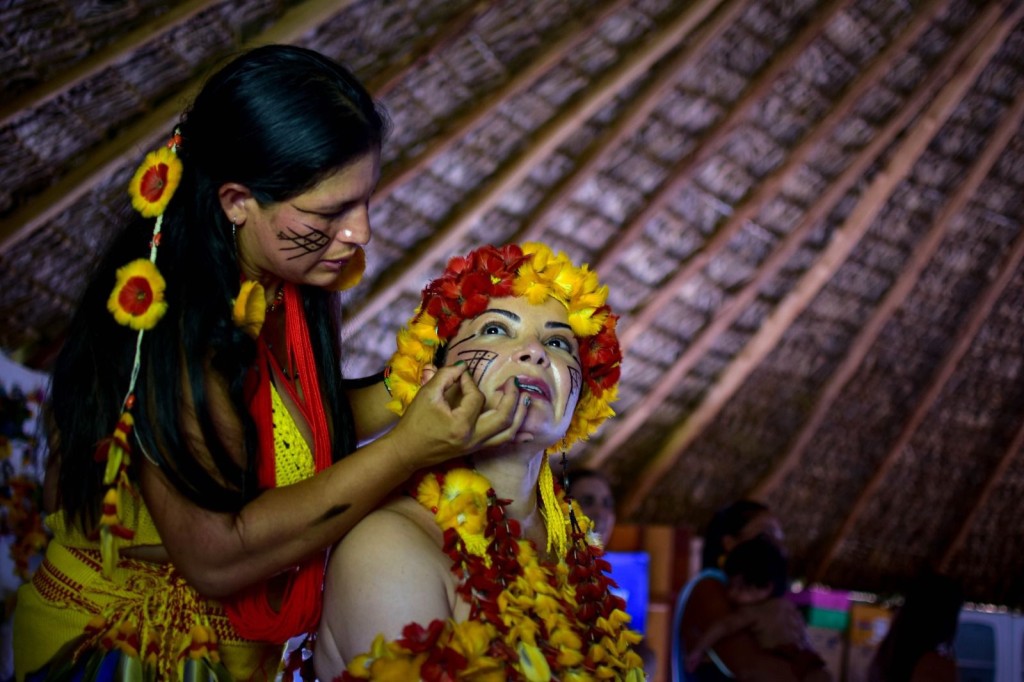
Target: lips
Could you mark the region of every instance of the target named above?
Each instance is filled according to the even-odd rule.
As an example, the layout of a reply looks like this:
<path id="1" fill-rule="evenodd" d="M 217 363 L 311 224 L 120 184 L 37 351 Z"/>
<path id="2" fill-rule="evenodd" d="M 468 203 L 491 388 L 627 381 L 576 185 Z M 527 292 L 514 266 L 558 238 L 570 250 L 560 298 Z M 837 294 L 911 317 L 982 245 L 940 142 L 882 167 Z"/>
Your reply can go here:
<path id="1" fill-rule="evenodd" d="M 351 259 L 351 255 L 346 257 L 327 259 L 322 259 L 320 263 L 331 269 L 340 270 L 346 266 Z"/>
<path id="2" fill-rule="evenodd" d="M 551 390 L 548 384 L 539 378 L 523 376 L 518 376 L 517 381 L 520 391 L 543 398 L 549 402 L 551 401 Z"/>

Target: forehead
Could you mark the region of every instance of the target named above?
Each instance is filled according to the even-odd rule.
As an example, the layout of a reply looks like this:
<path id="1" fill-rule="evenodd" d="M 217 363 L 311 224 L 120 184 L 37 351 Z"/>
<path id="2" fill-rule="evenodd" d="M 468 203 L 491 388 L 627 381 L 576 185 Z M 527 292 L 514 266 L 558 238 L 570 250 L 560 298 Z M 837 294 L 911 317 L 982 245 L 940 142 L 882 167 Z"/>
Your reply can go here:
<path id="1" fill-rule="evenodd" d="M 518 316 L 523 324 L 547 325 L 552 323 L 564 325 L 568 325 L 568 311 L 562 303 L 550 297 L 540 304 L 533 305 L 524 297 L 497 297 L 490 300 L 486 310 L 493 310 L 497 309 L 510 312 Z"/>
<path id="2" fill-rule="evenodd" d="M 379 152 L 374 150 L 357 157 L 345 166 L 327 175 L 311 188 L 298 196 L 305 198 L 329 198 L 340 195 L 361 195 L 369 193 L 375 185 L 379 176 Z"/>

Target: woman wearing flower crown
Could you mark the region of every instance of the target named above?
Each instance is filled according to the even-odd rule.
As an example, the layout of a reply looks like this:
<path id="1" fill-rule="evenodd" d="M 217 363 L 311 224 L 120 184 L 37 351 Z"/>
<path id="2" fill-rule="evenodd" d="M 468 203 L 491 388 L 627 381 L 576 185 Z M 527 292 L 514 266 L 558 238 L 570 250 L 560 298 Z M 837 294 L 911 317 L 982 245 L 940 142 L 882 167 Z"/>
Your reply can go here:
<path id="1" fill-rule="evenodd" d="M 18 595 L 14 645 L 18 678 L 270 679 L 277 675 L 284 641 L 317 628 L 326 550 L 413 471 L 513 437 L 527 413 L 510 378 L 502 401 L 487 403 L 463 366 L 441 370 L 388 433 L 358 448 L 395 422 L 381 377 L 352 387 L 341 379 L 336 291 L 354 284 L 362 273 L 363 247 L 369 240 L 368 204 L 376 182 L 386 120 L 363 87 L 344 68 L 309 49 L 270 45 L 243 54 L 209 79 L 166 146 L 148 156 L 131 183 L 132 203 L 140 215 L 118 235 L 85 294 L 55 368 L 52 389 L 53 451 L 49 524 L 55 534 L 42 567 Z"/>
<path id="2" fill-rule="evenodd" d="M 398 350 L 391 363 L 392 408 L 402 413 L 432 374 L 462 363 L 493 405 L 504 399 L 510 379 L 528 400 L 528 413 L 511 441 L 421 472 L 405 491 L 356 526 L 332 552 L 315 655 L 318 679 L 643 680 L 642 661 L 632 648 L 641 637 L 628 629 L 622 601 L 611 595 L 601 550 L 588 522 L 556 486 L 547 458 L 586 437 L 612 413 L 621 357 L 615 333 L 615 318 L 605 304 L 608 288 L 599 286 L 596 274 L 539 244 L 482 248 L 450 261 L 444 274 L 425 288 L 419 310 L 398 337 Z"/>

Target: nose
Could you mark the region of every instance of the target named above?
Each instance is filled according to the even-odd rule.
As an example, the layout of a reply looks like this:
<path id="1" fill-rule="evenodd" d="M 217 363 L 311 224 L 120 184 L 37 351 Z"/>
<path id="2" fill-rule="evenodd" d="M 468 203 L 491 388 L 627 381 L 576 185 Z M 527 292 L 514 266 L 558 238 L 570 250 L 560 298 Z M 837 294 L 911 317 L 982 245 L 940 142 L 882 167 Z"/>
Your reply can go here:
<path id="1" fill-rule="evenodd" d="M 534 364 L 545 367 L 550 364 L 550 359 L 544 345 L 536 338 L 530 338 L 524 345 L 517 355 L 518 361 L 523 363 Z"/>
<path id="2" fill-rule="evenodd" d="M 337 234 L 336 239 L 349 244 L 365 245 L 369 243 L 372 235 L 369 219 L 368 209 L 365 207 L 361 207 L 353 211 Z"/>

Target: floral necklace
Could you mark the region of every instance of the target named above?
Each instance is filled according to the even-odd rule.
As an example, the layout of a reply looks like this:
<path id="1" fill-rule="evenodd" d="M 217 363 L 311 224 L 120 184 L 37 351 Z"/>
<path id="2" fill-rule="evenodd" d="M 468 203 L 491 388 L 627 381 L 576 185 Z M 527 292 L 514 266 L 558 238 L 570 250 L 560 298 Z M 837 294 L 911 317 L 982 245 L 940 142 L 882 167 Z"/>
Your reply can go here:
<path id="1" fill-rule="evenodd" d="M 470 468 L 423 474 L 416 489 L 416 499 L 433 514 L 444 535 L 443 551 L 453 560 L 452 571 L 461 580 L 456 592 L 471 605 L 469 618 L 463 622 L 436 619 L 425 627 L 413 622 L 404 628 L 402 638 L 389 643 L 379 634 L 368 653 L 354 658 L 340 679 L 513 680 L 529 681 L 615 679 L 637 682 L 644 680 L 642 660 L 632 648 L 642 637 L 627 627 L 630 618 L 624 611 L 624 602 L 608 590 L 614 583 L 605 573 L 610 569 L 599 546 L 588 542 L 568 499 L 560 497 L 571 542 L 565 556 L 554 562 L 541 559 L 533 543 L 523 538 L 519 523 L 506 515 L 507 499 L 499 499 L 487 479 Z"/>

